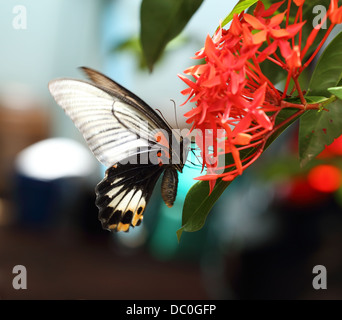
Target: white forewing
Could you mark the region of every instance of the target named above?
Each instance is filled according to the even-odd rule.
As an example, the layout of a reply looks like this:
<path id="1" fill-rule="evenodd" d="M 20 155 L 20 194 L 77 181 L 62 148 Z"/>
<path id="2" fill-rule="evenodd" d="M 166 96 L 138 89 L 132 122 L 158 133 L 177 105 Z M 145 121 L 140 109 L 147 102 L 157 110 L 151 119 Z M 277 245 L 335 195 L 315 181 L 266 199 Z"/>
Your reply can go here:
<path id="1" fill-rule="evenodd" d="M 129 104 L 89 83 L 81 81 L 69 79 L 52 80 L 49 84 L 49 89 L 55 100 L 65 111 L 83 135 L 89 147 L 99 161 L 108 167 L 138 152 L 139 148 L 143 148 L 155 144 L 154 138 L 151 134 L 156 127 L 144 114 Z"/>

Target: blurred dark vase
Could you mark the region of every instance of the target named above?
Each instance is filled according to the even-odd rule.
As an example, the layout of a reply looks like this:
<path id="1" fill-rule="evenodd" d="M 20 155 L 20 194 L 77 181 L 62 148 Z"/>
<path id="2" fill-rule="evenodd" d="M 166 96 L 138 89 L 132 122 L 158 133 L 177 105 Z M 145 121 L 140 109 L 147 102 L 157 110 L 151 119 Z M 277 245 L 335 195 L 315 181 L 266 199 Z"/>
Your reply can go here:
<path id="1" fill-rule="evenodd" d="M 89 188 L 82 178 L 78 177 L 69 177 L 47 180 L 42 180 L 28 176 L 21 172 L 16 171 L 14 179 L 14 185 L 13 200 L 15 204 L 16 212 L 16 222 L 19 226 L 44 230 L 51 230 L 74 225 L 75 229 L 79 228 L 79 217 L 75 215 L 82 211 L 82 203 Z"/>
<path id="2" fill-rule="evenodd" d="M 33 178 L 17 172 L 14 179 L 15 190 L 13 199 L 16 204 L 16 212 L 17 216 L 16 218 L 20 225 L 40 228 L 51 227 L 56 221 L 57 214 L 61 209 L 61 204 L 64 203 L 61 193 L 63 187 L 67 185 L 62 179 L 46 181 Z"/>
<path id="3" fill-rule="evenodd" d="M 72 227 L 78 229 L 82 221 L 81 216 L 85 210 L 84 205 L 87 196 L 90 192 L 94 193 L 94 180 L 97 180 L 97 165 L 96 161 L 88 149 L 79 143 L 70 139 L 64 138 L 50 138 L 36 143 L 26 148 L 19 153 L 15 161 L 15 168 L 13 178 L 12 198 L 16 212 L 15 220 L 19 225 L 33 228 L 56 229 Z M 94 218 L 98 215 L 96 211 Z"/>

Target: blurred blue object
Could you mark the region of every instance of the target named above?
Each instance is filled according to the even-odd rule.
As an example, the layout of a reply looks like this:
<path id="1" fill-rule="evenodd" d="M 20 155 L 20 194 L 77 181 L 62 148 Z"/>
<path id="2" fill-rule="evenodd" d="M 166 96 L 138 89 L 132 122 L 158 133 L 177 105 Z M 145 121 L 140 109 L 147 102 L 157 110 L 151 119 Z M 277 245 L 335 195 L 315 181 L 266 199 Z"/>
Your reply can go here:
<path id="1" fill-rule="evenodd" d="M 21 225 L 43 228 L 59 226 L 69 220 L 74 218 L 73 214 L 82 200 L 82 196 L 86 190 L 94 186 L 95 175 L 97 172 L 95 159 L 85 147 L 79 143 L 65 138 L 53 138 L 36 143 L 25 149 L 16 157 L 15 167 L 14 188 L 13 192 L 17 213 L 17 222 Z"/>
<path id="2" fill-rule="evenodd" d="M 189 161 L 183 169 L 183 173 L 178 176 L 179 180 L 177 196 L 176 200 L 172 208 L 168 208 L 164 203 L 160 203 L 159 213 L 155 231 L 151 237 L 150 244 L 151 253 L 160 260 L 170 260 L 178 257 L 180 258 L 195 259 L 200 256 L 203 246 L 205 230 L 199 231 L 190 235 L 185 232 L 182 236 L 182 238 L 186 237 L 187 241 L 182 241 L 178 243 L 176 232 L 182 225 L 182 211 L 186 196 L 190 188 L 197 182 L 194 178 L 201 175 L 201 167 L 199 162 L 190 152 L 189 157 Z"/>

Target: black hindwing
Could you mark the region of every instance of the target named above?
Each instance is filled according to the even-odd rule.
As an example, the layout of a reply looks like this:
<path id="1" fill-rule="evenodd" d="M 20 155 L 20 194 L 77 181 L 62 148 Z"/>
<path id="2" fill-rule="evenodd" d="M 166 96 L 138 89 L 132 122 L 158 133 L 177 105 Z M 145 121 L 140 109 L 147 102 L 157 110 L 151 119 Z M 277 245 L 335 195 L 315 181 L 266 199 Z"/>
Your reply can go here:
<path id="1" fill-rule="evenodd" d="M 119 231 L 128 231 L 131 226 L 134 227 L 140 225 L 142 220 L 144 211 L 151 196 L 156 183 L 163 170 L 162 166 L 146 164 L 121 164 L 119 163 L 107 169 L 105 177 L 96 187 L 96 204 L 99 209 L 99 218 L 104 229 Z"/>

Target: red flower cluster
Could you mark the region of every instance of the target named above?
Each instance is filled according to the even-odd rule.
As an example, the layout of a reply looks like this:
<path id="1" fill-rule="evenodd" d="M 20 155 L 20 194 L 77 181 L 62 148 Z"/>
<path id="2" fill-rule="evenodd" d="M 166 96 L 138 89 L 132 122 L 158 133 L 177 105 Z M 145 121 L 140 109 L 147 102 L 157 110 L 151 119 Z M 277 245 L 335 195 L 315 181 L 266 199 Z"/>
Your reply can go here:
<path id="1" fill-rule="evenodd" d="M 303 57 L 315 38 L 315 28 L 305 47 L 301 51 L 301 29 L 305 22 L 302 21 L 302 8 L 304 1 L 297 0 L 298 12 L 293 24 L 289 24 L 290 0 L 285 12 L 274 14 L 285 1 L 271 5 L 267 10 L 260 0 L 252 15 L 243 12 L 239 15 L 235 15 L 228 30 L 219 27 L 213 37 L 207 36 L 204 48 L 196 53 L 195 59 L 204 59 L 205 63 L 188 68 L 184 73 L 193 77 L 194 81 L 182 75 L 178 75 L 189 87 L 181 92 L 189 97 L 186 101 L 195 102 L 196 107 L 185 114 L 188 123 L 192 123 L 192 130 L 196 129 L 196 141 L 201 151 L 204 166 L 207 170 L 207 174 L 197 179 L 210 181 L 210 191 L 218 178 L 229 181 L 239 175 L 258 158 L 263 151 L 267 140 L 280 126 L 275 126 L 276 117 L 283 107 L 297 107 L 301 113 L 307 107 L 305 99 L 297 81 L 298 77 L 306 65 L 302 66 Z M 275 65 L 288 71 L 288 76 L 284 92 L 279 91 L 261 71 L 260 64 L 266 59 L 272 61 Z M 298 105 L 288 104 L 284 101 L 292 77 L 302 103 Z M 332 0 L 328 15 L 333 23 L 340 23 L 342 19 L 341 8 L 337 9 L 337 0 Z M 276 54 L 278 49 L 281 55 Z"/>

